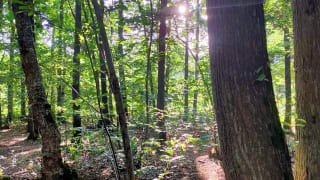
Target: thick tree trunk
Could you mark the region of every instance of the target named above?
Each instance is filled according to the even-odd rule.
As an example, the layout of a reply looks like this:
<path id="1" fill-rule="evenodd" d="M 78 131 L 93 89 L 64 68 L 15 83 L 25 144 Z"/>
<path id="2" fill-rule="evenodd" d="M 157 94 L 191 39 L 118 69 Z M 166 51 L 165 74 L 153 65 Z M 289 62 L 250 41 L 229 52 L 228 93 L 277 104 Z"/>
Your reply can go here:
<path id="1" fill-rule="evenodd" d="M 299 142 L 296 148 L 295 159 L 295 165 L 294 176 L 296 180 L 310 180 L 319 179 L 320 175 L 320 138 L 319 134 L 320 128 L 320 76 L 319 72 L 320 66 L 320 23 L 319 19 L 320 15 L 320 1 L 312 0 L 307 1 L 303 0 L 294 0 L 293 4 L 294 43 L 296 80 L 296 83 L 297 113 L 298 117 L 296 129 L 297 129 L 296 135 Z"/>
<path id="2" fill-rule="evenodd" d="M 59 84 L 57 90 L 57 118 L 58 122 L 64 122 L 63 113 L 64 95 L 65 97 L 64 85 L 62 81 L 63 80 L 59 80 Z M 64 62 L 64 52 L 62 51 L 65 46 L 62 44 L 64 44 L 62 36 L 62 31 L 64 15 L 63 14 L 63 8 L 64 0 L 61 0 L 60 3 L 60 12 L 59 32 L 59 42 L 58 51 L 59 61 L 63 66 Z M 61 77 L 64 75 L 64 68 L 62 67 L 58 67 L 58 76 Z"/>
<path id="3" fill-rule="evenodd" d="M 23 76 L 21 79 L 21 84 L 20 82 L 21 88 L 20 86 L 21 90 L 20 98 L 21 100 L 21 113 L 20 117 L 21 121 L 24 121 L 26 118 L 26 99 L 25 84 L 25 79 Z"/>
<path id="4" fill-rule="evenodd" d="M 33 115 L 33 110 L 31 105 L 29 105 L 29 111 L 28 118 L 27 131 L 29 134 L 27 139 L 32 140 L 37 140 L 39 137 L 39 126 L 36 119 L 35 118 L 34 113 Z"/>
<path id="5" fill-rule="evenodd" d="M 199 72 L 197 65 L 199 60 L 199 41 L 200 23 L 200 4 L 199 0 L 197 0 L 197 6 L 198 8 L 196 12 L 196 19 L 197 23 L 196 30 L 196 46 L 195 63 L 195 80 L 196 86 L 198 86 Z M 197 88 L 194 92 L 193 105 L 193 118 L 194 122 L 196 120 L 197 112 L 198 94 L 198 90 Z"/>
<path id="6" fill-rule="evenodd" d="M 157 107 L 159 111 L 157 125 L 160 129 L 160 131 L 158 135 L 158 137 L 163 143 L 166 139 L 166 134 L 165 119 L 164 110 L 165 100 L 164 96 L 165 90 L 165 54 L 166 44 L 165 40 L 166 32 L 166 17 L 165 10 L 167 6 L 167 0 L 161 0 L 160 26 L 159 33 L 159 38 L 158 42 L 159 42 L 158 46 L 159 50 L 158 73 L 158 88 L 157 103 Z"/>
<path id="7" fill-rule="evenodd" d="M 184 116 L 183 120 L 186 121 L 188 120 L 189 109 L 188 105 L 189 107 L 189 89 L 188 84 L 189 72 L 188 68 L 189 64 L 189 33 L 188 18 L 186 18 L 186 34 L 185 51 L 185 66 L 184 79 L 185 83 L 184 92 Z"/>
<path id="8" fill-rule="evenodd" d="M 285 123 L 284 128 L 286 133 L 291 133 L 291 111 L 292 107 L 291 92 L 291 68 L 290 49 L 290 40 L 289 29 L 286 27 L 285 26 L 283 30 L 284 34 L 284 40 L 285 58 L 285 93 L 286 97 L 285 112 Z"/>
<path id="9" fill-rule="evenodd" d="M 120 125 L 121 129 L 122 138 L 124 147 L 124 151 L 126 160 L 126 165 L 128 177 L 128 179 L 133 180 L 135 179 L 134 174 L 134 169 L 133 165 L 132 154 L 130 146 L 130 142 L 127 125 L 126 114 L 123 107 L 122 98 L 119 82 L 117 77 L 116 74 L 114 66 L 111 52 L 106 32 L 104 27 L 103 16 L 103 12 L 97 1 L 98 0 L 92 0 L 96 15 L 101 38 L 103 42 L 103 47 L 107 62 L 109 75 L 108 77 L 110 85 L 111 88 L 115 98 L 116 104 L 116 108 L 118 115 Z"/>
<path id="10" fill-rule="evenodd" d="M 17 31 L 20 48 L 20 54 L 22 66 L 26 77 L 26 81 L 29 103 L 32 109 L 34 120 L 38 123 L 42 139 L 42 166 L 41 170 L 42 178 L 48 180 L 56 180 L 61 179 L 63 173 L 62 164 L 62 160 L 60 148 L 60 134 L 56 125 L 52 117 L 50 106 L 47 101 L 45 91 L 43 86 L 41 72 L 37 60 L 34 42 L 35 41 L 33 29 L 34 24 L 33 15 L 29 15 L 28 9 L 23 9 L 21 3 L 13 3 L 13 10 L 16 22 Z M 33 8 L 33 0 L 23 0 L 22 3 L 31 3 Z"/>
<path id="11" fill-rule="evenodd" d="M 75 9 L 75 33 L 74 38 L 75 36 L 74 47 L 74 52 L 73 63 L 74 67 L 73 72 L 72 78 L 73 76 L 72 93 L 72 100 L 77 101 L 79 97 L 80 89 L 80 59 L 78 56 L 80 53 L 80 49 L 81 45 L 80 40 L 80 35 L 82 26 L 81 19 L 81 2 L 80 0 L 76 0 Z M 77 103 L 73 103 L 73 126 L 74 128 L 81 127 L 80 107 L 81 106 Z M 75 136 L 78 136 L 80 132 L 76 130 Z"/>
<path id="12" fill-rule="evenodd" d="M 224 169 L 226 179 L 231 180 L 263 179 L 268 180 L 274 179 L 281 180 L 293 180 L 289 153 L 281 126 L 275 101 L 269 64 L 266 43 L 266 37 L 263 7 L 262 4 L 247 5 L 254 1 L 248 0 L 241 1 L 235 0 L 207 0 L 210 63 L 216 115 Z M 238 3 L 239 6 L 230 6 Z"/>

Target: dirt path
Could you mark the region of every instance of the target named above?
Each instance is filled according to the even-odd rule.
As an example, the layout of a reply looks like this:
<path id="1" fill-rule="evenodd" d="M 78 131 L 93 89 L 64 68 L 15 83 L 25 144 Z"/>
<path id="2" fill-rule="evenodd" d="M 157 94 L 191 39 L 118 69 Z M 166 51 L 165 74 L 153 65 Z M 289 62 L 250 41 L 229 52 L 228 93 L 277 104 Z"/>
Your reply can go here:
<path id="1" fill-rule="evenodd" d="M 25 125 L 18 127 L 14 127 L 10 129 L 0 130 L 0 174 L 18 178 L 34 179 L 40 175 L 40 169 L 41 157 L 40 159 L 41 144 L 40 140 L 35 141 L 27 140 L 27 134 Z M 159 160 L 159 157 L 155 157 L 149 160 L 156 169 L 147 172 L 138 179 L 145 180 L 158 178 L 159 173 L 163 175 L 163 179 L 182 180 L 194 180 L 198 179 L 203 180 L 224 180 L 223 172 L 218 162 L 208 158 L 206 149 L 200 149 L 197 147 L 189 144 L 183 153 L 178 154 L 172 158 L 177 158 L 169 164 Z M 80 174 L 81 179 L 105 179 L 110 176 L 112 169 L 104 156 L 104 158 L 89 157 L 85 158 L 83 156 L 78 160 L 83 163 L 77 162 L 74 166 Z M 167 173 L 162 173 L 166 168 Z"/>
<path id="2" fill-rule="evenodd" d="M 41 148 L 41 141 L 33 141 L 27 140 L 27 134 L 25 126 L 20 127 L 15 127 L 10 129 L 0 130 L 0 170 L 2 173 L 2 175 L 9 175 L 15 177 L 24 177 L 32 179 L 36 177 L 39 173 L 40 169 L 40 158 L 39 156 Z"/>

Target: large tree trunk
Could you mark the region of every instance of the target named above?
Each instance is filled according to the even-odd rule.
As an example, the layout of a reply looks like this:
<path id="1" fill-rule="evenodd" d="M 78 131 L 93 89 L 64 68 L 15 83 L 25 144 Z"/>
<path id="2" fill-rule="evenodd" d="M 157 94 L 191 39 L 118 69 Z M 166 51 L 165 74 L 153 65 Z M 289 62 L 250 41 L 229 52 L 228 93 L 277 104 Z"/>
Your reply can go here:
<path id="1" fill-rule="evenodd" d="M 101 38 L 103 42 L 103 47 L 108 67 L 109 77 L 108 75 L 109 83 L 110 85 L 115 98 L 116 104 L 116 109 L 118 114 L 119 122 L 121 129 L 122 138 L 124 147 L 124 151 L 126 160 L 126 167 L 127 169 L 128 179 L 132 180 L 136 179 L 134 177 L 134 169 L 133 165 L 132 154 L 130 146 L 130 142 L 127 125 L 126 114 L 124 110 L 119 82 L 117 77 L 116 74 L 114 66 L 111 52 L 103 20 L 103 12 L 97 1 L 98 0 L 92 0 L 93 5 L 94 7 L 100 33 Z"/>
<path id="2" fill-rule="evenodd" d="M 39 65 L 38 65 L 34 42 L 35 38 L 33 30 L 34 23 L 33 16 L 29 14 L 28 9 L 23 9 L 21 3 L 13 3 L 13 10 L 15 17 L 18 37 L 18 41 L 20 46 L 20 54 L 22 66 L 26 77 L 26 81 L 29 103 L 32 108 L 33 116 L 39 127 L 42 138 L 42 166 L 41 170 L 42 178 L 48 180 L 55 180 L 62 179 L 61 177 L 63 173 L 60 146 L 61 139 L 60 138 L 60 134 L 56 125 L 52 117 L 50 106 L 48 103 L 43 85 L 41 73 Z M 33 0 L 23 0 L 22 3 L 31 3 L 33 8 Z"/>
<path id="3" fill-rule="evenodd" d="M 20 86 L 21 90 L 20 98 L 21 100 L 21 113 L 20 117 L 21 121 L 24 121 L 26 117 L 26 99 L 25 84 L 25 78 L 23 77 L 21 77 L 21 88 Z"/>
<path id="4" fill-rule="evenodd" d="M 80 59 L 78 56 L 80 53 L 80 49 L 81 43 L 80 43 L 81 23 L 81 2 L 80 0 L 76 0 L 75 15 L 75 31 L 74 52 L 73 63 L 74 67 L 73 72 L 72 78 L 73 76 L 72 93 L 72 100 L 77 101 L 79 97 L 80 89 Z M 73 126 L 74 128 L 81 127 L 80 107 L 81 106 L 77 103 L 73 103 Z M 74 136 L 78 136 L 80 132 L 77 130 Z"/>
<path id="5" fill-rule="evenodd" d="M 285 93 L 286 97 L 285 112 L 285 123 L 284 128 L 286 133 L 290 133 L 291 131 L 291 112 L 292 106 L 291 93 L 291 69 L 290 50 L 290 40 L 289 29 L 286 27 L 285 26 L 283 30 L 284 34 L 284 39 L 285 57 Z"/>
<path id="6" fill-rule="evenodd" d="M 166 32 L 166 17 L 165 10 L 167 6 L 167 0 L 161 0 L 160 26 L 159 33 L 159 38 L 158 42 L 159 42 L 158 46 L 159 50 L 158 73 L 158 88 L 157 103 L 157 107 L 159 111 L 157 126 L 159 126 L 160 130 L 158 137 L 162 142 L 166 140 L 166 136 L 165 117 L 164 113 L 165 97 L 164 98 L 165 90 L 165 54 L 166 44 L 165 40 Z"/>
<path id="7" fill-rule="evenodd" d="M 186 17 L 186 34 L 185 51 L 185 66 L 184 79 L 185 83 L 184 92 L 184 116 L 183 120 L 186 121 L 188 120 L 189 109 L 188 105 L 189 107 L 189 91 L 188 82 L 189 72 L 188 68 L 189 64 L 189 34 L 188 17 Z"/>
<path id="8" fill-rule="evenodd" d="M 225 175 L 227 180 L 267 179 L 288 180 L 293 180 L 289 154 L 281 126 L 275 101 L 269 64 L 266 43 L 266 37 L 263 6 L 262 4 L 250 4 L 254 1 L 248 0 L 239 1 L 237 0 L 207 0 L 210 62 L 215 108 Z"/>
<path id="9" fill-rule="evenodd" d="M 199 60 L 199 42 L 200 22 L 200 4 L 199 0 L 197 0 L 197 6 L 198 8 L 196 14 L 196 46 L 195 63 L 195 78 L 196 86 L 198 86 L 199 73 L 197 65 Z M 194 92 L 193 107 L 193 118 L 194 122 L 196 120 L 197 112 L 198 94 L 198 90 L 197 88 Z"/>
<path id="10" fill-rule="evenodd" d="M 320 15 L 320 1 L 312 0 L 307 1 L 303 0 L 294 0 L 293 5 L 294 42 L 296 81 L 297 114 L 298 115 L 296 136 L 299 143 L 296 148 L 295 159 L 295 165 L 294 176 L 296 180 L 308 180 L 319 179 L 320 175 L 320 138 L 319 134 L 320 128 L 320 76 L 319 72 L 320 66 L 320 23 L 319 19 Z"/>

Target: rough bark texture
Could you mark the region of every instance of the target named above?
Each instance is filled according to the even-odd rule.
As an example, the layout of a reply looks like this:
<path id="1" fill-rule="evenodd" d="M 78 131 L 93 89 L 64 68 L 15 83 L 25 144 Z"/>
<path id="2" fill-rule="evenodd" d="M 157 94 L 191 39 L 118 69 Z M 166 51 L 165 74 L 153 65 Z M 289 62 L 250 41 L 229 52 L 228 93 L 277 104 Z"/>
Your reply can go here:
<path id="1" fill-rule="evenodd" d="M 186 34 L 185 51 L 185 66 L 184 79 L 185 83 L 184 92 L 184 119 L 182 120 L 186 121 L 188 120 L 189 110 L 189 99 L 189 88 L 188 84 L 189 72 L 188 68 L 189 62 L 189 33 L 188 18 L 186 18 Z"/>
<path id="2" fill-rule="evenodd" d="M 33 29 L 33 15 L 28 15 L 28 10 L 21 8 L 22 5 L 19 3 L 13 3 L 13 10 L 15 17 L 18 37 L 18 41 L 20 46 L 20 54 L 22 66 L 26 77 L 26 83 L 29 101 L 29 103 L 32 108 L 33 116 L 35 120 L 38 124 L 42 138 L 42 166 L 41 170 L 42 178 L 48 180 L 56 180 L 61 179 L 63 172 L 62 165 L 62 161 L 60 149 L 60 134 L 50 112 L 50 106 L 47 101 L 45 91 L 43 86 L 41 73 L 40 68 L 38 64 L 37 59 L 34 42 L 35 41 Z M 30 3 L 33 5 L 33 0 L 23 0 L 22 3 Z"/>
<path id="3" fill-rule="evenodd" d="M 160 26 L 159 33 L 159 38 L 158 42 L 159 42 L 158 46 L 159 50 L 158 71 L 158 88 L 157 103 L 157 107 L 159 111 L 157 126 L 159 126 L 160 130 L 158 137 L 160 140 L 165 141 L 166 139 L 165 114 L 164 116 L 165 96 L 164 97 L 165 89 L 165 54 L 166 44 L 165 40 L 166 32 L 166 18 L 165 9 L 167 6 L 167 0 L 161 0 Z"/>
<path id="4" fill-rule="evenodd" d="M 92 3 L 94 7 L 99 29 L 100 35 L 103 42 L 103 47 L 107 62 L 109 75 L 108 77 L 111 88 L 115 98 L 116 104 L 116 108 L 119 120 L 119 124 L 120 124 L 123 143 L 125 156 L 126 160 L 126 164 L 128 179 L 133 180 L 135 179 L 134 174 L 134 169 L 133 165 L 132 154 L 130 146 L 130 140 L 128 132 L 126 116 L 124 109 L 120 87 L 119 83 L 114 66 L 111 52 L 106 32 L 104 27 L 103 16 L 103 11 L 96 0 L 92 0 Z"/>
<path id="5" fill-rule="evenodd" d="M 20 117 L 22 121 L 25 120 L 26 116 L 26 94 L 25 89 L 26 91 L 25 86 L 25 78 L 23 77 L 21 78 L 21 82 L 20 86 L 21 84 L 20 90 L 21 88 L 20 100 L 21 98 L 21 113 Z"/>
<path id="6" fill-rule="evenodd" d="M 196 46 L 195 63 L 195 79 L 196 85 L 197 85 L 199 77 L 199 71 L 197 66 L 199 59 L 199 41 L 200 23 L 200 4 L 199 0 L 197 0 L 197 6 L 198 8 L 196 12 L 197 27 L 196 28 Z M 198 92 L 197 88 L 194 92 L 193 105 L 193 120 L 196 120 L 197 110 L 198 96 Z"/>
<path id="7" fill-rule="evenodd" d="M 295 159 L 295 165 L 294 176 L 296 180 L 310 180 L 319 179 L 320 175 L 320 150 L 319 152 L 320 144 L 320 101 L 320 76 L 319 72 L 320 66 L 320 23 L 319 19 L 320 15 L 320 2 L 317 0 L 294 0 L 293 3 L 294 40 L 296 80 L 296 82 L 297 115 L 298 115 L 296 136 L 299 143 L 296 148 Z"/>
<path id="8" fill-rule="evenodd" d="M 285 123 L 284 128 L 286 131 L 286 133 L 290 133 L 291 131 L 291 112 L 292 108 L 291 91 L 291 68 L 290 49 L 290 39 L 289 30 L 286 26 L 283 30 L 284 34 L 284 39 L 285 57 L 285 94 L 286 98 L 285 111 Z"/>
<path id="9" fill-rule="evenodd" d="M 74 67 L 72 77 L 73 77 L 72 92 L 72 98 L 75 102 L 79 98 L 80 88 L 80 60 L 78 56 L 80 53 L 80 49 L 81 45 L 80 41 L 81 25 L 81 2 L 80 0 L 76 0 L 75 15 L 75 31 L 74 52 L 73 63 Z M 81 127 L 81 123 L 80 110 L 80 105 L 79 105 L 75 103 L 73 105 L 73 126 L 74 128 Z M 77 136 L 79 133 L 79 131 L 76 131 L 75 135 Z"/>
<path id="10" fill-rule="evenodd" d="M 289 154 L 279 119 L 275 101 L 269 64 L 266 43 L 266 37 L 263 7 L 262 4 L 256 5 L 246 5 L 255 1 L 247 0 L 207 0 L 208 25 L 209 35 L 210 69 L 212 77 L 215 108 L 225 175 L 227 180 L 235 180 L 262 179 L 269 180 L 273 179 L 282 180 L 289 180 L 293 179 Z M 240 4 L 239 6 L 231 6 L 229 5 Z"/>

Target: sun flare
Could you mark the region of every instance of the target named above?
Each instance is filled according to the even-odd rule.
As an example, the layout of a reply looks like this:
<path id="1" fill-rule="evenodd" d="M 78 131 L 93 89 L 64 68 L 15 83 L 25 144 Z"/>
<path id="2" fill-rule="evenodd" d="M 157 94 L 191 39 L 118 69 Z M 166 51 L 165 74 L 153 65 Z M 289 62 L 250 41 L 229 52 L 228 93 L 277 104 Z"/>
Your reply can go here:
<path id="1" fill-rule="evenodd" d="M 186 7 L 182 5 L 180 7 L 179 5 L 179 9 L 178 7 L 180 13 L 183 14 L 187 13 L 186 12 Z"/>

